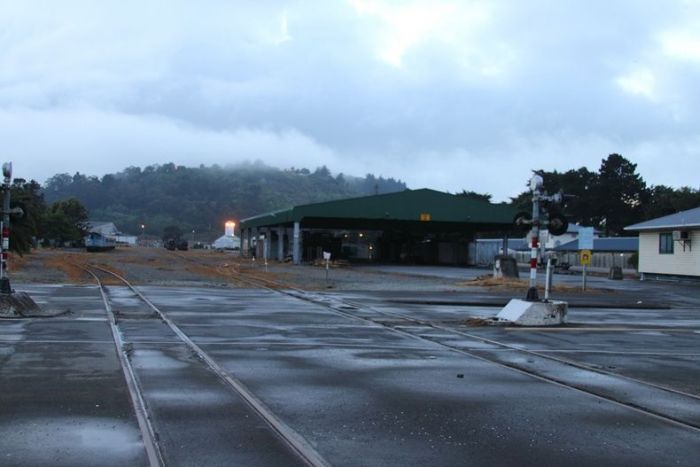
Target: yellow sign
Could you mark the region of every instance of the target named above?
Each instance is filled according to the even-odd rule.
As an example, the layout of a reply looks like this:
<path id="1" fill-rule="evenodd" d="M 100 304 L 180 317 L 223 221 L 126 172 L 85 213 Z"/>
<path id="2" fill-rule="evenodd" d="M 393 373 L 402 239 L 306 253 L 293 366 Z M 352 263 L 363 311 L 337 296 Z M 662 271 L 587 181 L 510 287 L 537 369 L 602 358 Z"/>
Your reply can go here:
<path id="1" fill-rule="evenodd" d="M 580 250 L 580 261 L 581 265 L 590 265 L 592 256 L 592 254 L 591 250 Z"/>
<path id="2" fill-rule="evenodd" d="M 431 214 L 429 213 L 421 213 L 420 216 L 420 220 L 423 221 L 431 221 Z"/>

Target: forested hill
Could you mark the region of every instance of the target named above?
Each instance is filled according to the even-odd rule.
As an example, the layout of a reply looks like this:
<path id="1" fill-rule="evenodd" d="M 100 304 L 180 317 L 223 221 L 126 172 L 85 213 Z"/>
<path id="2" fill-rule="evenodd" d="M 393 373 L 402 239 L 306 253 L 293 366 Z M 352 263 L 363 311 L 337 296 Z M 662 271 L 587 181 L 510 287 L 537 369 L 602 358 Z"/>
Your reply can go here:
<path id="1" fill-rule="evenodd" d="M 190 168 L 169 163 L 142 168 L 130 167 L 118 173 L 105 175 L 101 178 L 79 174 L 58 174 L 48 180 L 43 191 L 46 201 L 51 202 L 76 197 L 89 211 L 91 220 L 113 221 L 125 233 L 140 234 L 143 223 L 147 234 L 159 235 L 165 226 L 176 225 L 186 232 L 194 230 L 202 234 L 210 232 L 215 235 L 220 233 L 226 219 L 238 220 L 257 214 L 295 205 L 370 194 L 394 192 L 406 189 L 405 182 L 368 175 L 363 178 L 340 175 L 333 176 L 325 166 L 312 171 L 305 169 L 276 169 L 260 163 L 251 163 L 223 168 L 217 166 Z"/>

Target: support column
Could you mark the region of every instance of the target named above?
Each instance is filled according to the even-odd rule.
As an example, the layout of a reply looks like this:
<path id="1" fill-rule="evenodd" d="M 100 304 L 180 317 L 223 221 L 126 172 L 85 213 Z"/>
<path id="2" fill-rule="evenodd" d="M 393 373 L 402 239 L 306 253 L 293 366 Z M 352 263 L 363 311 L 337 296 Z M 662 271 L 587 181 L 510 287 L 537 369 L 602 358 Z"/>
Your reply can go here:
<path id="1" fill-rule="evenodd" d="M 284 238 L 285 228 L 281 227 L 277 229 L 278 240 L 277 245 L 277 260 L 279 261 L 283 261 L 284 259 Z"/>
<path id="2" fill-rule="evenodd" d="M 245 228 L 247 229 L 241 229 L 240 234 L 240 254 L 243 258 L 248 256 L 248 252 L 247 252 L 249 244 L 249 229 Z"/>
<path id="3" fill-rule="evenodd" d="M 251 230 L 251 250 L 253 255 L 256 259 L 259 257 L 258 252 L 258 241 L 259 239 L 258 230 L 255 226 Z"/>
<path id="4" fill-rule="evenodd" d="M 246 228 L 246 246 L 245 255 L 246 257 L 250 257 L 252 253 L 251 251 L 252 245 L 252 228 L 248 228 L 247 230 Z"/>
<path id="5" fill-rule="evenodd" d="M 266 232 L 266 228 L 260 228 L 258 231 L 257 247 L 256 252 L 256 256 L 262 263 L 264 260 L 265 238 Z"/>
<path id="6" fill-rule="evenodd" d="M 268 228 L 267 228 L 263 231 L 265 238 L 264 237 L 263 250 L 263 254 L 262 256 L 265 261 L 269 260 L 270 256 L 272 236 L 272 229 Z"/>
<path id="7" fill-rule="evenodd" d="M 300 222 L 294 222 L 293 233 L 293 264 L 298 265 L 301 263 L 301 241 Z"/>

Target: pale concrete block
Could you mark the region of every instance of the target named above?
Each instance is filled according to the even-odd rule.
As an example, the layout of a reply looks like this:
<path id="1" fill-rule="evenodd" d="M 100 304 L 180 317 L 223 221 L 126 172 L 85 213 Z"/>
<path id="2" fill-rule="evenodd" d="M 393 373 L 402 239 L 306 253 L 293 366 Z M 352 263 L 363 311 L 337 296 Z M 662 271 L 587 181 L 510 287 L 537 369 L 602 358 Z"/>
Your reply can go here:
<path id="1" fill-rule="evenodd" d="M 496 318 L 500 320 L 507 321 L 517 325 L 526 326 L 544 326 L 557 325 L 565 323 L 568 309 L 568 303 L 563 301 L 533 302 L 517 299 L 512 299 L 498 314 Z"/>

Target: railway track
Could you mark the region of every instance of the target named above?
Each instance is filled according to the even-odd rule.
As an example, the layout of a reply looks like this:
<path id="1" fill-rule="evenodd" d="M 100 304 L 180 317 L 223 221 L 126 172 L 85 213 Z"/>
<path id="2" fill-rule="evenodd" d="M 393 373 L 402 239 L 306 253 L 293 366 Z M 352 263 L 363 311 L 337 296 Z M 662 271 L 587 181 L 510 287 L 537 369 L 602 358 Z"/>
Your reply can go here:
<path id="1" fill-rule="evenodd" d="M 77 265 L 93 277 L 99 287 L 108 317 L 111 331 L 142 435 L 150 466 L 162 466 L 169 465 L 168 446 L 160 440 L 159 431 L 156 419 L 153 415 L 148 395 L 144 390 L 138 373 L 131 361 L 132 343 L 124 337 L 125 333 L 122 325 L 130 320 L 157 319 L 167 326 L 178 341 L 189 349 L 193 356 L 222 382 L 235 396 L 240 398 L 259 419 L 265 423 L 276 439 L 283 443 L 297 462 L 284 463 L 290 465 L 299 464 L 317 467 L 330 465 L 305 439 L 278 417 L 240 381 L 193 341 L 161 310 L 146 297 L 125 278 L 114 272 L 96 265 Z M 131 292 L 131 299 L 139 301 L 142 306 L 127 313 L 117 310 L 113 306 L 109 287 L 104 284 L 104 277 L 114 278 Z M 208 463 L 203 458 L 202 463 Z"/>
<path id="2" fill-rule="evenodd" d="M 386 309 L 328 294 L 311 292 L 292 287 L 259 273 L 247 274 L 245 268 L 219 267 L 205 264 L 185 255 L 177 253 L 180 258 L 228 275 L 239 285 L 263 289 L 325 307 L 332 313 L 432 345 L 437 345 L 451 352 L 497 365 L 549 384 L 586 394 L 597 399 L 696 433 L 700 431 L 700 406 L 697 396 L 632 378 L 541 352 L 513 346 L 506 339 L 488 338 L 464 328 L 455 328 L 417 318 L 402 310 Z M 189 338 L 165 312 L 159 308 L 123 277 L 96 265 L 85 265 L 99 285 L 110 320 L 110 325 L 142 433 L 150 465 L 169 465 L 169 447 L 161 436 L 158 417 L 153 416 L 154 410 L 137 368 L 132 363 L 132 345 L 123 326 L 134 319 L 149 319 L 158 321 L 171 331 L 173 340 L 188 348 L 199 364 L 226 386 L 228 392 L 242 399 L 254 414 L 285 447 L 290 456 L 300 465 L 329 465 L 328 461 L 307 441 L 277 416 L 239 380 Z M 124 295 L 127 289 L 131 298 L 143 305 L 139 316 L 113 305 L 113 295 Z M 102 283 L 108 276 L 113 284 L 117 280 L 122 286 L 112 289 Z"/>
<path id="3" fill-rule="evenodd" d="M 634 411 L 700 432 L 700 396 L 690 393 L 623 375 L 583 363 L 541 352 L 522 348 L 500 340 L 486 338 L 466 331 L 418 319 L 405 313 L 383 310 L 354 301 L 339 298 L 324 294 L 308 292 L 269 278 L 246 275 L 239 268 L 233 271 L 236 280 L 252 287 L 261 288 L 327 307 L 336 314 L 380 326 L 409 337 L 439 345 L 454 352 L 492 363 L 555 385 L 586 393 L 592 396 L 624 407 Z M 477 348 L 453 343 L 464 339 L 478 344 Z M 183 260 L 197 262 L 192 258 L 178 253 Z"/>

